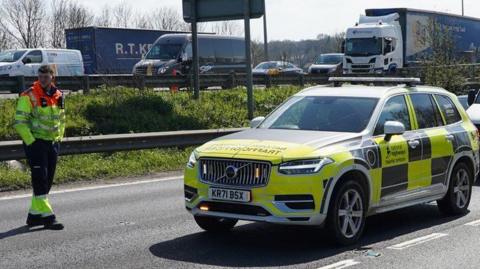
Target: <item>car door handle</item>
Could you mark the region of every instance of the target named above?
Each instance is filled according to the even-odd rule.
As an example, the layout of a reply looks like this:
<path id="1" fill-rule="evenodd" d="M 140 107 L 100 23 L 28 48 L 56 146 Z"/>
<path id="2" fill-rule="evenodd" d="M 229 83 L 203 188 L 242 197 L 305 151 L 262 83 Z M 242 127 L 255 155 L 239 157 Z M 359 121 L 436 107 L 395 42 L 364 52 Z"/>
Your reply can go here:
<path id="1" fill-rule="evenodd" d="M 409 140 L 408 143 L 411 148 L 414 149 L 418 146 L 420 145 L 420 141 L 418 140 Z"/>
<path id="2" fill-rule="evenodd" d="M 445 136 L 448 141 L 454 141 L 455 138 L 454 135 L 448 134 L 450 135 L 447 135 Z"/>

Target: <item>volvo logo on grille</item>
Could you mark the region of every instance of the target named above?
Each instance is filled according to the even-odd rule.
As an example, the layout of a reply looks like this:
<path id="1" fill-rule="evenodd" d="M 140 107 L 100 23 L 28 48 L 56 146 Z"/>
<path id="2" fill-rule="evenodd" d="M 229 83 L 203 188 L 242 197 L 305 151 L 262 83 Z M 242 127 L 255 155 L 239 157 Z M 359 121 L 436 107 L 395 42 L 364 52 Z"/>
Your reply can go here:
<path id="1" fill-rule="evenodd" d="M 225 175 L 227 179 L 233 179 L 237 177 L 238 175 L 238 173 L 239 169 L 233 166 L 227 166 L 225 171 Z"/>

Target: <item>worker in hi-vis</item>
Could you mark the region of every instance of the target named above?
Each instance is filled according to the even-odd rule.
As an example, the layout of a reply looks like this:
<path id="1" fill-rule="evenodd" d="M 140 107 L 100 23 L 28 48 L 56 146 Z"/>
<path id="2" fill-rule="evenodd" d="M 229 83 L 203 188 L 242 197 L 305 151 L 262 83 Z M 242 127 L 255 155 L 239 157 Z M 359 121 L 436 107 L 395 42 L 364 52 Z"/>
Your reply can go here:
<path id="1" fill-rule="evenodd" d="M 59 143 L 64 136 L 65 128 L 65 122 L 64 99 L 63 93 L 53 84 L 54 74 L 54 70 L 49 66 L 45 65 L 38 68 L 38 80 L 33 83 L 32 87 L 22 92 L 18 100 L 15 118 L 15 128 L 22 139 L 26 156 L 31 170 L 31 177 L 33 190 L 33 194 L 30 209 L 28 214 L 27 223 L 28 227 L 39 226 L 43 226 L 48 229 L 59 230 L 64 228 L 63 224 L 58 222 L 50 204 L 47 196 L 51 188 L 54 177 L 60 145 Z"/>

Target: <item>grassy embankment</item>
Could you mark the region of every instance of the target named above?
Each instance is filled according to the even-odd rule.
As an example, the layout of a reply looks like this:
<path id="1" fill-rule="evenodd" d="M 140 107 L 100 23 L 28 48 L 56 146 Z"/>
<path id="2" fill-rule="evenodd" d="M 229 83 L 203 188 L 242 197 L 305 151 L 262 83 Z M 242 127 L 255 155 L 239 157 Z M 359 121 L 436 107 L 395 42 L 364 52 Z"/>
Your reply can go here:
<path id="1" fill-rule="evenodd" d="M 76 136 L 125 133 L 204 129 L 237 127 L 248 126 L 246 103 L 247 98 L 245 89 L 236 89 L 225 91 L 203 92 L 200 101 L 193 100 L 188 93 L 184 92 L 172 95 L 166 92 L 155 92 L 150 90 L 140 91 L 134 89 L 120 88 L 108 89 L 104 88 L 93 92 L 88 95 L 73 95 L 68 97 L 66 101 L 67 120 L 66 135 L 72 137 Z M 75 156 L 66 156 L 60 157 L 55 183 L 59 183 L 144 175 L 152 173 L 181 169 L 192 149 L 170 148 L 124 152 L 109 154 L 90 154 Z M 291 95 L 298 91 L 298 87 L 264 89 L 255 91 L 256 115 L 265 115 Z M 19 189 L 30 186 L 29 171 L 12 170 L 7 168 L 6 164 L 0 164 L 0 191 Z M 13 128 L 13 119 L 15 112 L 15 100 L 0 100 L 0 141 L 19 139 Z"/>

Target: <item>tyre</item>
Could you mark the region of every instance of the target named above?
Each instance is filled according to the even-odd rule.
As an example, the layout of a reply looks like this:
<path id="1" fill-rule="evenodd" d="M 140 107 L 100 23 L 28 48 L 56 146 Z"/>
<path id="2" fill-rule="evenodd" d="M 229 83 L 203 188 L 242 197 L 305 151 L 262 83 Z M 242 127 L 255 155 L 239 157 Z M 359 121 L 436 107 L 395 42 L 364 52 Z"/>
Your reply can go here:
<path id="1" fill-rule="evenodd" d="M 447 193 L 443 199 L 437 201 L 438 209 L 443 213 L 447 215 L 462 215 L 467 213 L 468 207 L 470 202 L 472 190 L 473 177 L 473 173 L 469 167 L 465 163 L 461 162 L 461 163 L 456 164 L 452 172 L 449 182 L 449 187 Z"/>
<path id="2" fill-rule="evenodd" d="M 236 224 L 239 221 L 235 219 L 219 218 L 215 217 L 199 216 L 194 216 L 194 218 L 197 224 L 204 230 L 210 232 L 223 232 L 231 230 Z"/>
<path id="3" fill-rule="evenodd" d="M 327 220 L 327 227 L 335 243 L 342 245 L 350 245 L 356 243 L 363 233 L 366 217 L 366 197 L 365 192 L 361 184 L 353 180 L 347 180 L 337 189 L 333 193 L 329 208 Z"/>

